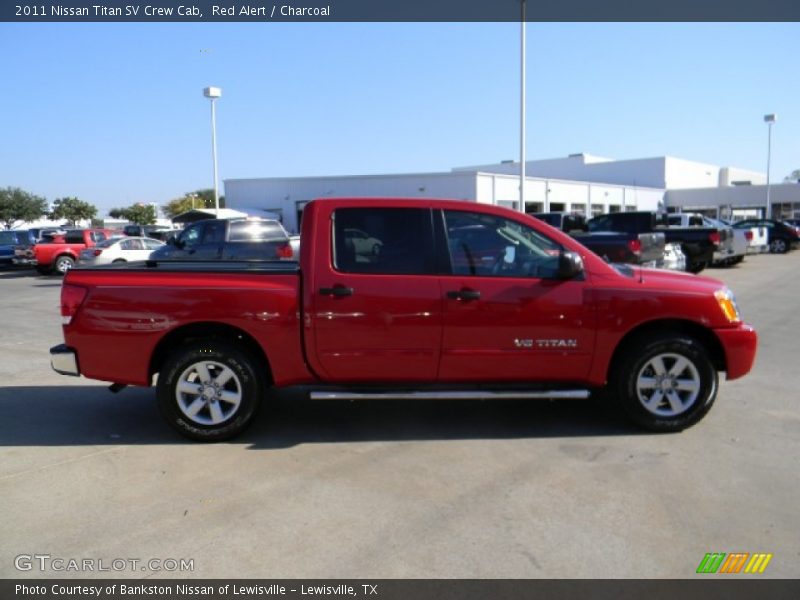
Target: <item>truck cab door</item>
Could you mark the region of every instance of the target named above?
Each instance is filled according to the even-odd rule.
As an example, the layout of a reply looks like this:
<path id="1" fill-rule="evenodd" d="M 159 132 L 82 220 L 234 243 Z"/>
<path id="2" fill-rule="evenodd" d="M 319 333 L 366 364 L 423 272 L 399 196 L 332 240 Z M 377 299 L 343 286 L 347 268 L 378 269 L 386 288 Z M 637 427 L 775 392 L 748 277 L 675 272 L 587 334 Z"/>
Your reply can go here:
<path id="1" fill-rule="evenodd" d="M 439 382 L 502 382 L 511 383 L 580 381 L 589 375 L 595 340 L 595 314 L 585 273 L 565 281 L 559 274 L 559 258 L 562 247 L 525 223 L 493 215 L 467 211 L 444 210 L 443 219 L 451 265 L 451 274 L 441 278 L 441 293 L 444 299 L 443 340 L 439 376 Z"/>
<path id="2" fill-rule="evenodd" d="M 437 375 L 442 329 L 442 305 L 436 263 L 430 209 L 389 202 L 364 204 L 356 201 L 353 206 L 322 207 L 316 216 L 318 220 L 311 290 L 307 290 L 305 326 L 308 360 L 319 376 L 330 382 L 353 384 L 375 382 L 433 382 Z"/>

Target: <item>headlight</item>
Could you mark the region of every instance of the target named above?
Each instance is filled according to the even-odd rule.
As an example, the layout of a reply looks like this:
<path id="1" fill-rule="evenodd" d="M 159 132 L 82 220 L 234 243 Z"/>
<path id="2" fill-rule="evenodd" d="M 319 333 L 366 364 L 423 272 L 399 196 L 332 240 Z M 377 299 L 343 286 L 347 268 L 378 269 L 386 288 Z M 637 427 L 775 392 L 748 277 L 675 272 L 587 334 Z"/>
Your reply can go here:
<path id="1" fill-rule="evenodd" d="M 739 310 L 733 293 L 728 287 L 715 291 L 714 295 L 723 313 L 728 320 L 733 323 L 741 321 Z"/>

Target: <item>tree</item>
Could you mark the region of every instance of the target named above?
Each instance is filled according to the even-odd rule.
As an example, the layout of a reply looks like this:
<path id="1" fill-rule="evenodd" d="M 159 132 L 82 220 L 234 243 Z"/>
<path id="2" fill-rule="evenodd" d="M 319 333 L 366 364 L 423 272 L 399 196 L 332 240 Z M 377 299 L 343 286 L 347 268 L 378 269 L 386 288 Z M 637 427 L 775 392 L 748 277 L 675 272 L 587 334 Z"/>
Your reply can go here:
<path id="1" fill-rule="evenodd" d="M 793 183 L 795 182 L 800 183 L 800 169 L 796 169 L 789 174 L 789 175 L 784 178 L 784 182 L 789 183 Z"/>
<path id="2" fill-rule="evenodd" d="M 200 209 L 213 209 L 215 206 L 213 189 L 203 189 L 187 193 L 180 197 L 172 200 L 162 207 L 166 215 L 171 218 L 195 208 Z M 225 207 L 224 196 L 221 196 L 219 200 L 220 209 Z"/>
<path id="3" fill-rule="evenodd" d="M 45 215 L 47 211 L 47 204 L 45 199 L 27 192 L 19 188 L 7 187 L 0 190 L 0 222 L 6 229 L 10 229 L 18 222 L 33 221 L 38 219 Z"/>
<path id="4" fill-rule="evenodd" d="M 146 225 L 155 224 L 157 217 L 157 213 L 156 209 L 153 205 L 141 203 L 138 203 L 126 208 L 115 208 L 109 211 L 109 217 L 124 219 L 132 223 L 140 225 Z"/>
<path id="5" fill-rule="evenodd" d="M 76 226 L 77 222 L 83 220 L 89 220 L 95 217 L 97 212 L 97 208 L 90 204 L 75 197 L 63 197 L 65 198 L 56 199 L 53 204 L 53 209 L 49 215 L 51 219 L 57 220 L 64 219 L 70 222 L 72 226 Z"/>

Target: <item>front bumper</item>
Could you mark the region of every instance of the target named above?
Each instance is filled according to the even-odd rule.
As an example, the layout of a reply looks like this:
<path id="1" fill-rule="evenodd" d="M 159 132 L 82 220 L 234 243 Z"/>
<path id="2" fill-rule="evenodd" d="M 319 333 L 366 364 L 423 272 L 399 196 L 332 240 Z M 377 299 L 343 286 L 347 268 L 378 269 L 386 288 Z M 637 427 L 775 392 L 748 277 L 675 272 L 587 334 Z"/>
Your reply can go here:
<path id="1" fill-rule="evenodd" d="M 743 324 L 739 327 L 728 329 L 718 329 L 714 330 L 724 349 L 726 362 L 726 380 L 732 380 L 744 376 L 751 370 L 755 360 L 757 345 L 757 333 L 751 325 Z"/>
<path id="2" fill-rule="evenodd" d="M 64 344 L 60 344 L 50 349 L 51 361 L 51 367 L 60 374 L 74 376 L 79 376 L 80 372 L 77 359 L 77 355 L 75 351 Z"/>
<path id="3" fill-rule="evenodd" d="M 38 261 L 34 258 L 20 257 L 14 257 L 12 260 L 13 264 L 19 266 L 32 266 L 34 267 L 38 265 Z"/>

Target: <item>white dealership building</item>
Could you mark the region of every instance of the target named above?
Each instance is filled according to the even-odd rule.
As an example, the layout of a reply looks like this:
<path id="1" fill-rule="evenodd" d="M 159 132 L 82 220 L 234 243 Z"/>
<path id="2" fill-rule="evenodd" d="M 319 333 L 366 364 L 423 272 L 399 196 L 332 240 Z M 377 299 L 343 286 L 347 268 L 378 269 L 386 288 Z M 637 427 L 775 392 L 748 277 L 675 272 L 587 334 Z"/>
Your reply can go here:
<path id="1" fill-rule="evenodd" d="M 575 154 L 567 157 L 526 162 L 526 185 L 525 208 L 527 212 L 569 211 L 593 215 L 609 212 L 639 210 L 697 210 L 727 216 L 737 213 L 750 214 L 764 208 L 766 200 L 766 174 L 730 167 L 722 167 L 670 157 L 662 157 L 627 160 L 613 160 L 585 154 Z M 519 209 L 519 163 L 504 161 L 499 163 L 457 168 L 445 172 L 400 174 L 308 177 L 273 177 L 224 180 L 226 206 L 256 214 L 262 211 L 279 214 L 286 228 L 291 231 L 298 231 L 303 208 L 311 199 L 329 197 L 371 197 L 452 198 Z M 775 210 L 800 211 L 800 184 L 770 185 L 770 198 Z"/>

